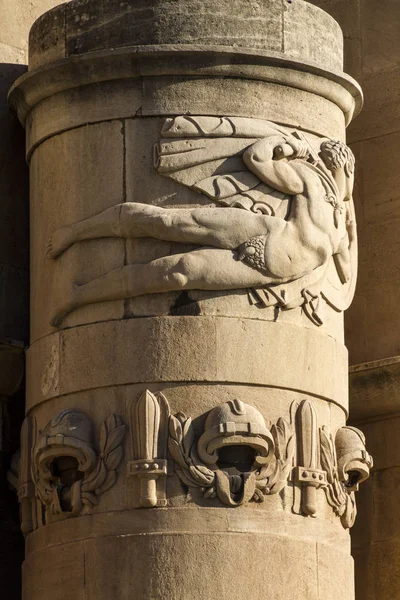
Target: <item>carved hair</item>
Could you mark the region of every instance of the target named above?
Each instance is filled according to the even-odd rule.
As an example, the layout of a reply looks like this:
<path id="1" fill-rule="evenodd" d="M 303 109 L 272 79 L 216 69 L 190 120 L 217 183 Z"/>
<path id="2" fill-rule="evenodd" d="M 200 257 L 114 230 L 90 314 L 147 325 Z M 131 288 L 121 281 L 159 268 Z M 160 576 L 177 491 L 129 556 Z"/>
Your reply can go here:
<path id="1" fill-rule="evenodd" d="M 347 177 L 354 173 L 355 161 L 354 154 L 348 146 L 340 141 L 329 140 L 322 143 L 320 153 L 322 159 L 328 169 L 333 172 L 341 168 L 344 168 Z"/>

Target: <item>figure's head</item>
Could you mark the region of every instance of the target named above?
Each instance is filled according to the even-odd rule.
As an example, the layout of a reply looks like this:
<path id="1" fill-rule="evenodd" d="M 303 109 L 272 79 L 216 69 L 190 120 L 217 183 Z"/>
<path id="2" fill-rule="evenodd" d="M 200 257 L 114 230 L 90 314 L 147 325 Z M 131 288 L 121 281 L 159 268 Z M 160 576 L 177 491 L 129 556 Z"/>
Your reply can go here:
<path id="1" fill-rule="evenodd" d="M 354 180 L 355 158 L 353 153 L 347 145 L 339 141 L 329 140 L 322 143 L 320 150 L 320 156 L 326 167 L 331 171 L 343 200 L 350 200 L 352 195 Z"/>

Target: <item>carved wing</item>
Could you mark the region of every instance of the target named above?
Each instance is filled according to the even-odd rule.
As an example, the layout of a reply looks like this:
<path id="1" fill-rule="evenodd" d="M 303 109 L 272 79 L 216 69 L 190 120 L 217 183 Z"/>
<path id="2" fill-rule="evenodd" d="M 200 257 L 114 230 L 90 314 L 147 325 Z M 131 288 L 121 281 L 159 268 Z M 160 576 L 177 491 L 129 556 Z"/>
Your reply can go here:
<path id="1" fill-rule="evenodd" d="M 241 208 L 274 216 L 278 214 L 284 218 L 288 212 L 289 197 L 273 189 L 261 182 L 259 178 L 248 170 L 242 159 L 243 152 L 259 139 L 274 135 L 289 135 L 286 130 L 268 121 L 236 117 L 202 117 L 180 116 L 175 118 L 167 119 L 162 130 L 162 139 L 155 147 L 155 165 L 160 174 L 207 196 L 215 202 L 225 206 Z"/>
<path id="2" fill-rule="evenodd" d="M 219 205 L 245 209 L 250 211 L 288 219 L 291 198 L 269 187 L 247 168 L 242 158 L 245 150 L 260 139 L 278 135 L 286 137 L 293 136 L 307 142 L 306 138 L 299 132 L 293 132 L 266 120 L 238 117 L 181 116 L 167 119 L 161 133 L 162 139 L 154 148 L 155 165 L 159 173 L 206 196 Z M 263 307 L 278 306 L 284 310 L 303 306 L 305 313 L 318 327 L 323 324 L 321 295 L 333 309 L 340 312 L 348 308 L 354 296 L 357 273 L 357 242 L 354 207 L 351 200 L 346 235 L 337 254 L 326 263 L 303 277 L 281 285 L 271 285 L 249 291 L 250 302 Z M 310 145 L 310 155 L 309 166 L 317 172 L 329 195 L 335 185 L 329 172 L 322 164 L 317 153 Z M 334 219 L 340 218 L 333 209 Z"/>

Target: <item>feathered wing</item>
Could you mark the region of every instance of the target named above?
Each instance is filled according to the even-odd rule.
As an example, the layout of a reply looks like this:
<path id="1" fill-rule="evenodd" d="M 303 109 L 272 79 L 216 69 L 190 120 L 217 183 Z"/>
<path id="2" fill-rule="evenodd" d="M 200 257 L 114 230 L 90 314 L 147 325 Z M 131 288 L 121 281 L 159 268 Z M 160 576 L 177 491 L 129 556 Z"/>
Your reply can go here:
<path id="1" fill-rule="evenodd" d="M 225 206 L 236 207 L 272 215 L 286 216 L 288 208 L 289 198 L 266 185 L 247 168 L 242 158 L 244 151 L 261 138 L 279 134 L 287 136 L 287 131 L 268 121 L 235 117 L 202 117 L 180 116 L 175 118 L 167 119 L 162 131 L 162 138 L 155 148 L 155 166 L 160 174 L 205 195 L 215 202 Z"/>

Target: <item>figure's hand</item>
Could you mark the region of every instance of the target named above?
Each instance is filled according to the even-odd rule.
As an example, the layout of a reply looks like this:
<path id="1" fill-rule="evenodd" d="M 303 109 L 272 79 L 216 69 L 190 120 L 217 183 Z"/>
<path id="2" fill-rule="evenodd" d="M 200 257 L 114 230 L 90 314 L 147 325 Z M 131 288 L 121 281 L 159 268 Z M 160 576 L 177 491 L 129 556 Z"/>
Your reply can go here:
<path id="1" fill-rule="evenodd" d="M 299 156 L 307 155 L 308 151 L 305 144 L 297 140 L 291 136 L 280 136 L 273 136 L 261 139 L 245 150 L 243 156 L 243 160 L 248 169 L 264 183 L 274 189 L 286 195 L 295 195 L 303 192 L 305 183 L 303 178 L 290 163 L 292 158 Z M 288 158 L 288 161 L 279 159 Z"/>
<path id="2" fill-rule="evenodd" d="M 286 140 L 284 144 L 275 147 L 274 152 L 274 159 L 278 160 L 283 158 L 300 159 L 307 159 L 310 153 L 307 143 L 292 137 Z"/>
<path id="3" fill-rule="evenodd" d="M 310 156 L 310 149 L 308 145 L 305 141 L 299 140 L 293 137 L 287 140 L 288 145 L 290 145 L 293 150 L 293 158 L 306 159 Z"/>
<path id="4" fill-rule="evenodd" d="M 280 160 L 285 158 L 289 158 L 293 157 L 294 153 L 294 151 L 291 145 L 286 143 L 277 146 L 274 148 L 273 159 L 276 160 Z"/>

